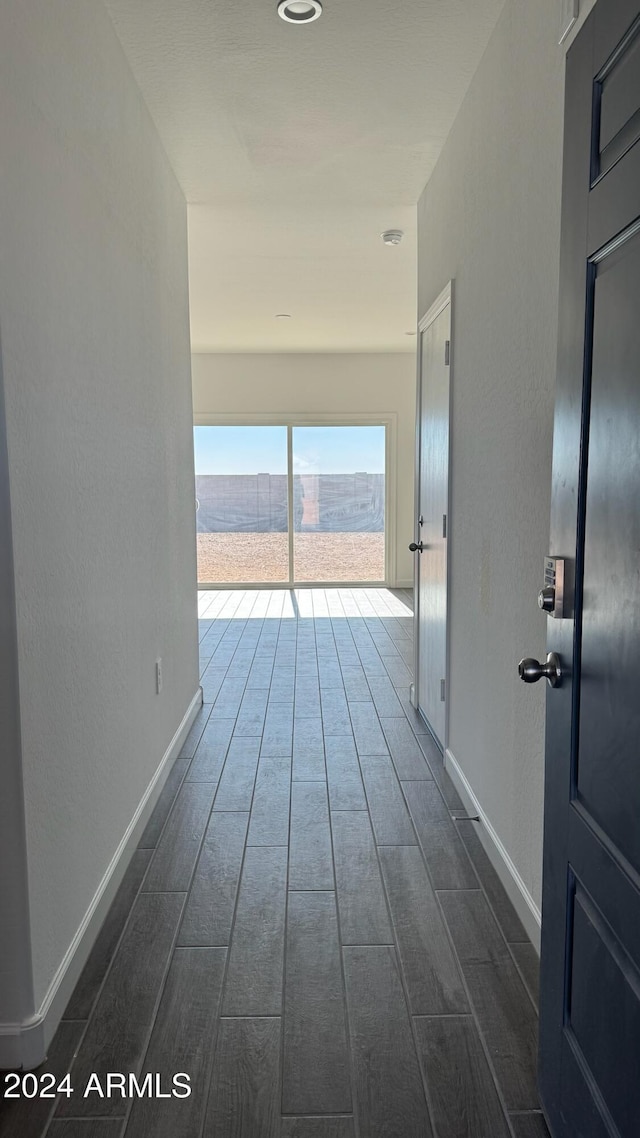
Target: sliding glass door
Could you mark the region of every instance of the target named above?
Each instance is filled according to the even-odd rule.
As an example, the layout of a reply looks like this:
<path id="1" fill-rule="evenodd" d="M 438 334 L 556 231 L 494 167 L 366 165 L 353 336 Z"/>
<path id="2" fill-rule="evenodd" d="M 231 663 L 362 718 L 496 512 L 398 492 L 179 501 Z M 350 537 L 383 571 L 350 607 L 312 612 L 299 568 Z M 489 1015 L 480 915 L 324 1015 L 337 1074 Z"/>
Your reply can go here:
<path id="1" fill-rule="evenodd" d="M 303 425 L 292 422 L 265 426 L 197 426 L 194 430 L 197 512 L 198 582 L 202 585 L 349 583 L 383 583 L 386 579 L 386 428 L 385 424 Z"/>

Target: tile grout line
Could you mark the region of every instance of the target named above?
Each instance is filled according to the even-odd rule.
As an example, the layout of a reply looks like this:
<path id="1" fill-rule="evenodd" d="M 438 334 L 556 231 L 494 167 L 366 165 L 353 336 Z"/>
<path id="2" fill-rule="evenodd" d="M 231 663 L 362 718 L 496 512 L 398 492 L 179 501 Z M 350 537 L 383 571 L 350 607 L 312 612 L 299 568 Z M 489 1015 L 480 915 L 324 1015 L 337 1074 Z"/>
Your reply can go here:
<path id="1" fill-rule="evenodd" d="M 177 925 L 176 932 L 171 950 L 169 956 L 169 962 L 160 990 L 150 1029 L 139 1070 L 143 1070 L 145 1061 L 147 1056 L 152 1034 L 156 1021 L 162 997 L 163 996 L 170 968 L 174 958 L 183 918 L 190 898 L 193 885 L 209 827 L 213 816 L 215 801 L 226 764 L 233 734 L 239 713 L 240 705 L 239 705 L 237 714 L 234 718 L 234 725 L 225 754 L 223 763 L 210 808 L 204 828 L 202 836 L 189 880 L 189 884 L 185 893 L 185 898 Z M 220 1008 L 222 1003 L 224 983 L 229 955 L 230 944 L 229 946 L 197 946 L 208 948 L 212 947 L 217 948 L 226 948 L 225 959 L 225 965 L 218 1003 L 218 1008 Z M 227 669 L 227 675 L 236 653 L 239 649 L 240 641 L 248 622 L 247 618 L 235 648 Z M 126 1131 L 133 1107 L 133 1103 L 131 1103 L 125 1115 L 125 1122 L 123 1132 L 123 1136 Z M 234 613 L 240 608 L 243 602 L 243 596 L 241 593 L 239 602 L 234 609 Z M 215 1045 L 217 1038 L 217 1022 L 214 1028 L 213 1044 Z M 243 691 L 243 696 L 246 689 L 246 682 Z M 256 600 L 252 606 L 252 611 L 255 606 Z M 195 761 L 195 754 L 191 762 Z M 239 894 L 239 888 L 240 880 L 239 878 L 238 889 Z M 255 658 L 255 651 L 252 659 Z M 188 774 L 188 770 L 185 778 L 185 780 Z"/>
<path id="2" fill-rule="evenodd" d="M 285 885 L 284 910 L 284 920 L 281 997 L 278 1093 L 279 1113 L 281 1119 L 283 1114 L 285 1057 L 286 1000 L 288 924 L 289 914 L 289 891 L 290 869 L 291 836 L 292 799 L 295 723 L 295 711 L 297 668 L 298 626 L 297 605 L 296 607 L 295 642 L 296 646 L 293 681 L 293 699 L 291 721 L 291 748 L 289 790 L 288 834 Z"/>
<path id="3" fill-rule="evenodd" d="M 187 760 L 188 764 L 175 794 L 171 805 L 159 834 L 155 847 L 136 847 L 131 858 L 140 849 L 151 848 L 153 851 L 141 880 L 108 964 L 101 982 L 97 989 L 86 1020 L 84 1029 L 80 1036 L 69 1066 L 70 1074 L 80 1052 L 93 1019 L 96 1008 L 107 982 L 131 921 L 136 904 L 144 892 L 143 886 L 158 848 L 175 808 L 179 796 L 184 786 L 195 755 Z M 182 919 L 189 894 L 189 889 L 185 893 L 185 902 L 182 907 L 177 924 L 175 936 L 168 956 L 169 966 L 173 956 Z M 56 1096 L 40 1138 L 45 1138 L 59 1104 L 60 1096 Z M 168 973 L 168 966 L 161 983 L 159 990 L 163 991 Z M 159 890 L 155 893 L 182 893 L 182 890 L 163 891 Z M 128 1111 L 123 1117 L 123 1132 L 128 1119 Z M 143 1063 L 147 1053 L 149 1039 L 143 1050 Z M 156 1019 L 158 1003 L 152 1017 L 152 1027 Z M 197 866 L 201 850 L 200 846 L 195 865 Z M 202 733 L 195 750 L 202 738 Z M 84 1116 L 90 1121 L 91 1116 Z M 206 834 L 207 822 L 204 832 Z M 65 1021 L 63 1015 L 61 1022 Z M 109 1116 L 113 1118 L 118 1116 Z"/>
<path id="4" fill-rule="evenodd" d="M 418 846 L 425 868 L 456 963 L 467 1000 L 480 1041 L 482 1049 L 488 1062 L 489 1070 L 496 1088 L 501 1108 L 506 1119 L 508 1127 L 512 1130 L 505 1099 L 494 1067 L 489 1048 L 480 1024 L 470 993 L 466 977 L 440 900 L 439 893 L 435 888 L 432 876 L 420 840 Z M 470 892 L 482 892 L 486 902 L 487 898 L 478 874 L 464 843 L 460 840 L 478 883 L 478 889 Z M 446 802 L 435 778 L 434 783 L 446 807 Z M 489 905 L 492 915 L 504 940 L 501 927 Z M 406 804 L 413 821 L 409 804 L 405 797 Z M 451 890 L 451 892 L 464 892 L 464 890 Z M 404 797 L 404 789 L 400 783 L 402 792 Z M 429 769 L 431 767 L 425 755 Z"/>
<path id="5" fill-rule="evenodd" d="M 69 1073 L 72 1071 L 85 1040 L 97 1006 L 113 968 L 117 956 L 129 926 L 136 903 L 143 893 L 143 885 L 163 836 L 175 809 L 178 798 L 184 786 L 196 753 L 189 759 L 187 767 L 174 796 L 172 803 L 159 834 L 155 847 L 135 847 L 134 854 L 138 849 L 152 848 L 153 852 L 141 880 L 101 982 L 98 987 L 87 1018 L 69 1065 Z M 195 862 L 189 888 L 185 893 L 185 900 L 181 909 L 170 951 L 167 960 L 167 965 L 159 987 L 159 994 L 151 1020 L 151 1027 L 142 1053 L 141 1070 L 146 1056 L 161 997 L 164 990 L 168 973 L 174 953 L 182 919 L 201 852 L 202 846 L 213 808 L 213 801 Z M 45 1138 L 53 1121 L 61 1097 L 56 1095 L 40 1138 Z M 127 1124 L 131 1107 L 123 1117 L 123 1133 Z M 200 744 L 204 730 L 211 714 L 210 712 L 195 750 Z M 182 893 L 181 889 L 173 891 L 156 891 L 157 893 L 170 892 Z M 91 1122 L 91 1116 L 84 1116 L 87 1122 Z M 115 1120 L 118 1116 L 109 1116 Z"/>
<path id="6" fill-rule="evenodd" d="M 294 601 L 295 634 L 295 658 L 293 663 L 294 694 L 293 694 L 291 752 L 290 751 L 288 845 L 284 901 L 284 945 L 283 944 L 282 992 L 280 1015 L 222 1016 L 231 950 L 248 848 L 272 848 L 272 843 L 262 846 L 249 843 L 249 832 L 268 710 L 278 650 L 282 649 L 285 662 L 293 641 L 282 632 L 290 626 L 288 611 L 285 625 L 286 589 L 276 598 L 272 589 L 263 616 L 251 616 L 259 610 L 262 590 L 241 590 L 225 599 L 212 619 L 203 615 L 200 619 L 209 621 L 210 625 L 199 644 L 200 649 L 218 622 L 225 625 L 200 679 L 203 680 L 210 666 L 215 669 L 215 653 L 221 649 L 221 659 L 231 650 L 229 661 L 225 666 L 220 688 L 230 677 L 245 680 L 235 715 L 226 718 L 233 718 L 233 728 L 186 890 L 156 890 L 156 894 L 185 893 L 172 941 L 158 989 L 154 1008 L 140 1060 L 136 1069 L 142 1071 L 149 1052 L 149 1047 L 176 951 L 180 928 L 191 894 L 205 839 L 214 813 L 215 803 L 229 761 L 229 750 L 234 739 L 244 740 L 259 738 L 258 756 L 248 809 L 217 812 L 217 813 L 247 814 L 247 825 L 227 945 L 196 946 L 201 948 L 226 948 L 219 998 L 214 1019 L 210 1055 L 204 1068 L 202 1118 L 198 1134 L 203 1134 L 210 1104 L 215 1062 L 219 1051 L 219 1029 L 222 1019 L 280 1019 L 280 1071 L 279 1071 L 280 1117 L 298 1117 L 297 1111 L 286 1115 L 283 1110 L 284 1053 L 285 1053 L 285 1009 L 286 1009 L 287 941 L 288 941 L 289 893 L 290 891 L 291 822 L 292 822 L 293 782 L 312 782 L 320 786 L 324 781 L 328 809 L 329 837 L 331 842 L 333 889 L 336 914 L 346 1039 L 349 1054 L 352 1114 L 341 1112 L 336 1117 L 353 1118 L 357 1133 L 359 1132 L 357 1095 L 355 1093 L 354 1055 L 353 1054 L 343 952 L 349 948 L 392 947 L 406 1010 L 411 1023 L 412 1038 L 434 1137 L 437 1138 L 426 1068 L 423 1068 L 417 1041 L 416 1022 L 419 1019 L 465 1018 L 473 1021 L 507 1127 L 512 1136 L 515 1128 L 512 1119 L 520 1116 L 538 1115 L 544 1118 L 542 1110 L 508 1110 L 490 1053 L 471 997 L 466 979 L 438 893 L 447 891 L 436 891 L 420 839 L 416 843 L 430 883 L 470 1009 L 469 1013 L 451 1013 L 442 1015 L 413 1015 L 409 1002 L 408 987 L 400 954 L 398 937 L 389 902 L 389 895 L 379 856 L 386 843 L 378 843 L 371 816 L 369 797 L 362 774 L 360 751 L 356 745 L 356 759 L 365 795 L 365 807 L 376 853 L 376 860 L 394 943 L 389 945 L 343 945 L 333 839 L 333 813 L 351 813 L 351 811 L 332 811 L 329 797 L 323 706 L 322 703 L 318 654 L 318 621 L 327 622 L 330 637 L 326 637 L 322 628 L 322 646 L 332 649 L 325 655 L 327 660 L 336 660 L 342 685 L 335 689 L 333 687 L 324 690 L 341 690 L 350 713 L 350 703 L 369 702 L 384 738 L 381 717 L 372 692 L 371 681 L 376 676 L 377 660 L 384 671 L 381 673 L 392 685 L 394 691 L 403 691 L 403 686 L 395 683 L 378 646 L 381 642 L 375 638 L 377 620 L 396 655 L 388 659 L 399 659 L 407 667 L 406 661 L 397 647 L 397 643 L 384 626 L 384 619 L 396 620 L 388 605 L 388 618 L 381 612 L 382 598 L 377 603 L 368 595 L 372 590 L 362 589 L 356 601 L 355 590 L 338 588 L 332 590 L 333 595 L 330 600 L 328 588 L 311 588 L 306 590 L 313 611 L 309 618 Z M 325 779 L 294 780 L 293 756 L 296 715 L 296 685 L 299 675 L 299 650 L 307 651 L 306 639 L 300 644 L 300 621 L 313 621 L 314 654 L 318 673 L 318 691 L 320 696 L 319 718 L 321 726 Z M 94 1018 L 95 1012 L 130 924 L 133 910 L 143 891 L 150 868 L 173 814 L 220 693 L 219 688 L 199 737 L 193 754 L 177 787 L 154 847 L 136 847 L 136 850 L 151 849 L 151 855 L 130 907 L 102 980 L 98 988 L 68 1068 L 73 1069 Z M 271 660 L 272 667 L 267 702 L 260 735 L 235 736 L 236 729 L 243 701 L 252 690 L 247 687 L 252 669 L 258 659 Z M 479 885 L 469 892 L 480 892 L 506 946 L 509 960 L 512 962 L 521 984 L 537 1015 L 536 1003 L 513 950 L 486 890 L 476 864 L 453 818 L 455 832 Z M 352 649 L 359 662 L 370 699 L 348 700 L 344 673 Z M 266 625 L 275 618 L 278 621 L 274 653 L 257 656 L 260 643 Z M 252 653 L 245 675 L 228 676 L 235 662 L 239 664 L 238 653 Z M 391 753 L 389 751 L 395 779 L 399 784 L 412 829 L 415 833 L 415 822 Z M 413 738 L 419 736 L 403 704 L 402 715 L 389 717 L 408 722 Z M 58 1098 L 53 1103 L 41 1137 L 44 1138 L 52 1123 L 58 1106 Z M 344 621 L 349 638 L 336 637 L 335 621 Z M 433 778 L 449 818 L 451 811 L 437 779 Z M 122 1118 L 122 1135 L 129 1125 L 132 1103 Z M 261 621 L 257 637 L 249 634 L 252 619 Z M 433 763 L 420 747 L 427 767 L 433 777 Z M 82 1117 L 88 1128 L 97 1116 Z M 326 1118 L 326 1114 L 306 1114 L 300 1117 Z M 327 892 L 327 890 L 296 889 L 295 892 Z M 236 618 L 240 630 L 233 627 L 234 614 L 241 612 L 241 616 Z M 244 608 L 250 601 L 250 610 L 244 617 Z M 118 1116 L 105 1116 L 115 1124 Z M 530 944 L 530 940 L 513 942 L 513 944 Z M 339 605 L 345 616 L 341 616 L 335 610 Z M 343 604 L 342 594 L 347 594 L 347 605 Z M 279 609 L 279 617 L 270 611 L 273 608 Z M 231 632 L 229 642 L 225 644 L 225 637 Z M 354 738 L 352 726 L 351 734 L 343 738 Z M 216 603 L 210 600 L 207 610 Z M 393 843 L 392 848 L 406 843 Z"/>
<path id="7" fill-rule="evenodd" d="M 359 1108 L 352 1041 L 352 1034 L 346 986 L 346 978 L 344 962 L 340 905 L 337 882 L 332 816 L 329 792 L 328 774 L 326 762 L 326 755 L 323 712 L 321 706 L 321 721 L 323 752 L 325 768 L 327 803 L 331 848 L 331 855 L 334 886 L 334 897 L 338 943 L 338 953 L 340 964 L 344 1018 L 346 1034 L 346 1043 L 348 1056 L 350 1083 L 350 1089 L 355 1138 L 359 1138 L 360 1132 L 360 1123 Z"/>
<path id="8" fill-rule="evenodd" d="M 490 1058 L 488 1046 L 481 1030 L 458 954 L 443 910 L 418 836 L 412 814 L 399 778 L 398 781 L 417 840 L 417 845 L 442 918 L 443 923 L 451 946 L 474 1022 L 478 1034 L 489 1065 L 489 1069 L 496 1087 L 501 1107 L 507 1122 L 507 1128 L 512 1129 L 502 1092 Z M 386 885 L 380 861 L 378 845 L 372 824 L 376 854 L 388 909 L 390 924 L 396 943 L 395 953 L 406 1005 L 410 1020 L 415 1052 L 421 1074 L 434 1135 L 438 1138 L 426 1073 L 421 1062 L 414 1017 L 412 1013 L 397 937 L 397 932 L 393 920 Z M 444 802 L 440 789 L 433 780 L 441 797 Z M 479 879 L 474 866 L 472 866 L 475 876 Z M 357 751 L 359 762 L 361 757 Z M 464 847 L 468 858 L 468 850 Z"/>
<path id="9" fill-rule="evenodd" d="M 153 858 L 152 854 L 134 897 L 112 955 L 102 980 L 98 987 L 87 1017 L 84 1021 L 85 1025 L 69 1065 L 69 1074 L 72 1069 L 85 1039 L 96 1007 L 107 981 L 131 920 L 135 906 L 143 891 L 142 887 Z M 174 808 L 178 796 L 186 778 L 189 767 L 187 767 L 158 838 L 158 845 Z M 59 1102 L 59 1096 L 56 1096 L 41 1137 L 44 1138 L 48 1130 Z M 60 1022 L 75 1022 L 70 1020 L 65 1020 L 64 1014 Z M 184 910 L 184 905 L 178 923 L 178 929 Z M 173 956 L 173 947 L 169 955 Z M 157 847 L 152 848 L 154 853 Z M 137 852 L 138 846 L 133 853 Z"/>
<path id="10" fill-rule="evenodd" d="M 255 790 L 260 759 L 259 757 L 248 816 L 244 847 L 242 854 L 238 883 L 234 901 L 229 937 L 222 978 L 216 1019 L 213 1037 L 210 1042 L 210 1059 L 203 1083 L 204 1089 L 200 1123 L 197 1129 L 198 1138 L 203 1138 L 206 1123 L 219 1043 L 219 1029 L 222 1019 L 226 1018 L 222 1014 L 235 928 L 236 919 L 246 860 L 248 846 L 248 837 L 255 795 Z M 263 731 L 260 737 L 261 741 L 259 751 L 260 755 L 264 733 L 264 722 Z"/>
<path id="11" fill-rule="evenodd" d="M 531 944 L 530 940 L 514 942 L 509 942 L 496 912 L 483 883 L 479 872 L 463 838 L 460 834 L 454 818 L 451 818 L 457 835 L 478 884 L 477 888 L 468 891 L 481 892 L 502 939 L 517 970 L 528 997 L 538 1019 L 538 1009 L 516 959 L 511 950 L 511 943 L 520 944 Z M 437 789 L 449 816 L 451 816 L 451 811 L 436 779 L 434 777 L 433 782 Z M 461 890 L 436 890 L 432 882 L 434 892 L 458 892 Z M 425 760 L 429 768 L 433 772 L 431 764 L 425 754 Z M 426 859 L 419 841 L 419 846 L 426 866 Z M 405 795 L 405 800 L 410 814 L 412 813 Z M 401 782 L 401 789 L 404 796 L 404 789 Z M 465 822 L 471 819 L 460 819 Z M 403 780 L 407 782 L 413 780 Z"/>
<path id="12" fill-rule="evenodd" d="M 386 883 L 382 869 L 378 844 L 369 807 L 369 801 L 363 777 L 369 824 L 371 828 L 376 861 L 386 906 L 389 925 L 393 938 L 393 946 L 395 964 L 403 995 L 406 1013 L 409 1021 L 412 1044 L 423 1090 L 427 1112 L 431 1127 L 433 1138 L 438 1138 L 432 1101 L 425 1073 L 420 1058 L 415 1025 L 410 1003 L 408 989 L 399 947 L 397 930 L 394 922 Z M 356 746 L 357 759 L 360 766 L 360 756 Z M 409 813 L 412 826 L 415 832 L 413 820 Z"/>
<path id="13" fill-rule="evenodd" d="M 215 805 L 225 771 L 230 751 L 241 710 L 243 701 L 247 692 L 251 690 L 247 688 L 249 678 L 253 664 L 256 658 L 257 646 L 259 640 L 259 636 L 253 651 L 253 652 L 238 706 L 236 714 L 233 718 L 233 726 L 226 749 L 223 762 L 215 792 L 209 817 L 207 824 L 207 829 L 210 823 L 211 817 L 215 810 Z M 236 654 L 240 649 L 241 640 L 250 618 L 250 615 L 245 622 L 245 627 L 242 632 L 230 661 L 225 678 L 226 679 L 231 668 Z M 256 596 L 251 606 L 250 613 L 253 612 L 258 603 L 259 595 L 256 590 Z M 202 851 L 202 843 L 198 855 L 198 861 Z M 256 766 L 256 778 L 259 760 L 259 756 Z M 243 602 L 242 599 L 237 607 L 240 608 Z M 241 591 L 242 598 L 247 591 Z M 264 624 L 264 617 L 262 620 L 261 631 Z M 255 788 L 255 777 L 254 779 L 254 790 Z M 237 736 L 235 738 L 243 738 Z M 246 811 L 238 811 L 243 813 Z"/>
<path id="14" fill-rule="evenodd" d="M 418 847 L 425 869 L 453 955 L 471 1014 L 489 1069 L 497 1093 L 500 1106 L 507 1122 L 507 1127 L 515 1138 L 509 1119 L 506 1103 L 493 1063 L 488 1045 L 483 1032 L 473 1003 L 465 974 L 437 891 L 434 886 L 433 879 L 420 842 L 418 840 Z M 476 868 L 472 865 L 473 871 L 477 879 Z M 465 892 L 458 890 L 452 890 L 452 892 Z M 426 1071 L 423 1076 L 426 1083 Z M 407 809 L 411 812 L 407 801 Z M 417 1017 L 412 1016 L 412 1020 Z"/>
<path id="15" fill-rule="evenodd" d="M 376 835 L 373 824 L 366 785 L 362 772 L 359 749 L 356 742 L 356 756 L 365 793 L 365 800 L 367 804 L 367 816 L 372 835 L 376 861 L 383 892 L 389 925 L 393 938 L 393 952 L 398 976 L 402 989 L 407 1017 L 409 1021 L 412 1043 L 423 1090 L 427 1112 L 433 1134 L 437 1138 L 437 1133 L 435 1128 L 433 1107 L 427 1083 L 420 1060 L 415 1029 L 408 994 L 397 938 L 397 933 L 393 919 L 386 884 L 382 870 Z M 412 818 L 409 812 L 411 824 L 415 833 L 415 828 Z"/>
<path id="16" fill-rule="evenodd" d="M 150 1026 L 141 1053 L 142 1057 L 138 1067 L 138 1073 L 142 1070 L 153 1028 L 171 964 L 188 893 L 184 891 L 184 900 L 182 904 L 167 957 L 166 965 L 161 978 L 150 1022 Z M 69 1066 L 69 1073 L 72 1071 L 88 1032 L 96 1006 L 106 984 L 107 979 L 111 972 L 135 906 L 135 900 L 129 911 L 129 915 L 124 928 L 99 989 L 97 996 Z M 57 1095 L 41 1137 L 45 1138 L 52 1123 L 61 1097 Z M 128 1107 L 122 1117 L 122 1124 L 123 1132 L 127 1122 L 131 1107 Z M 83 1116 L 83 1120 L 88 1126 L 94 1119 L 92 1115 Z M 117 1121 L 120 1115 L 109 1116 L 110 1120 Z M 183 891 L 171 891 L 178 893 Z"/>
<path id="17" fill-rule="evenodd" d="M 184 894 L 183 902 L 174 932 L 163 975 L 160 982 L 156 996 L 155 1004 L 146 1035 L 146 1039 L 141 1050 L 140 1059 L 136 1066 L 136 1076 L 143 1071 L 151 1039 L 173 961 L 181 924 L 189 895 L 189 888 Z M 124 1113 L 121 1134 L 125 1135 L 133 1107 L 134 1100 L 130 1099 Z"/>
<path id="18" fill-rule="evenodd" d="M 206 819 L 202 835 L 192 869 L 190 874 L 188 886 L 184 894 L 184 898 L 175 930 L 170 951 L 168 955 L 167 964 L 157 994 L 155 1005 L 145 1043 L 142 1050 L 140 1062 L 137 1066 L 137 1073 L 143 1072 L 152 1036 L 156 1023 L 158 1014 L 166 986 L 170 970 L 174 960 L 181 927 L 187 905 L 189 901 L 195 878 L 214 810 L 215 801 L 226 764 L 229 750 L 233 736 L 233 728 L 231 734 L 226 750 L 222 766 L 216 787 Z M 225 964 L 223 972 L 223 979 L 218 1000 L 218 1008 L 221 1008 L 224 988 L 224 981 L 230 953 L 230 945 L 226 947 L 225 957 Z M 133 1108 L 133 1099 L 129 1103 L 125 1112 L 122 1133 L 123 1138 L 126 1134 Z M 231 658 L 228 668 L 231 667 L 234 658 L 239 648 L 239 642 L 248 621 L 248 617 L 247 619 Z M 217 1022 L 214 1031 L 214 1049 L 217 1042 Z M 234 719 L 234 729 L 239 714 L 240 706 L 239 704 L 237 713 Z M 242 603 L 242 598 L 234 610 L 234 614 L 238 609 Z M 153 859 L 152 857 L 147 871 L 148 873 Z M 240 886 L 240 880 L 239 878 L 237 899 Z M 194 761 L 197 753 L 197 748 L 192 761 Z M 246 679 L 243 691 L 243 695 L 246 688 Z M 174 801 L 174 807 L 177 800 L 177 795 Z M 255 604 L 255 600 L 252 606 L 252 611 Z M 188 770 L 185 776 L 185 780 L 188 774 Z M 203 947 L 214 947 L 212 946 L 200 946 Z M 224 947 L 226 946 L 214 946 L 217 947 Z M 252 659 L 255 657 L 255 651 Z M 231 933 L 229 939 L 231 942 Z"/>

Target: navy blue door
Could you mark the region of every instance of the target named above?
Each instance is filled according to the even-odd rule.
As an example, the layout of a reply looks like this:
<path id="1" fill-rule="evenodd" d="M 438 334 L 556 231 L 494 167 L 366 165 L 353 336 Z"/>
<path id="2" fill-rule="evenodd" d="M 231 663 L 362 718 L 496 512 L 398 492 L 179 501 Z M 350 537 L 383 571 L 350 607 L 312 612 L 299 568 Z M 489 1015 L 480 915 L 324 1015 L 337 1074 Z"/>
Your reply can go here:
<path id="1" fill-rule="evenodd" d="M 554 1138 L 637 1138 L 640 1134 L 640 0 L 599 0 L 567 56 L 559 362 L 555 426 L 551 553 L 567 560 L 565 618 L 549 620 L 548 648 L 559 655 L 564 675 L 561 687 L 548 688 L 539 1090 Z"/>

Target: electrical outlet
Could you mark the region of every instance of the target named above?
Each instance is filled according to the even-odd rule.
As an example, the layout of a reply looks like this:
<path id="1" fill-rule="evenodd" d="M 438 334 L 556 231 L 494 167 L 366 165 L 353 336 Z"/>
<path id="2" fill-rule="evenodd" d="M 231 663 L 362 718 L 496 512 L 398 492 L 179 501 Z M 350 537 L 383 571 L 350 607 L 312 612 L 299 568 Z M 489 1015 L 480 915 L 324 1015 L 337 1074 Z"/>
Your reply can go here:
<path id="1" fill-rule="evenodd" d="M 156 661 L 156 690 L 157 694 L 160 694 L 162 690 L 162 684 L 163 680 L 162 675 L 162 659 L 158 658 Z"/>

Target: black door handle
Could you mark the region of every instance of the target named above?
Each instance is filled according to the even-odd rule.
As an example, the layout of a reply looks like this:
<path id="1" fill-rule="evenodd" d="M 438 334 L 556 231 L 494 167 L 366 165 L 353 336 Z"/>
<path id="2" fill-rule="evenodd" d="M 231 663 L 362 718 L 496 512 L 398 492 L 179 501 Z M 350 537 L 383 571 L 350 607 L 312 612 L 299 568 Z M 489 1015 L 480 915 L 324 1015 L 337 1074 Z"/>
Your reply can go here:
<path id="1" fill-rule="evenodd" d="M 422 553 L 424 548 L 424 544 L 422 541 L 418 543 L 413 542 L 409 544 L 409 549 L 412 553 L 417 551 Z"/>

